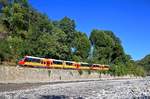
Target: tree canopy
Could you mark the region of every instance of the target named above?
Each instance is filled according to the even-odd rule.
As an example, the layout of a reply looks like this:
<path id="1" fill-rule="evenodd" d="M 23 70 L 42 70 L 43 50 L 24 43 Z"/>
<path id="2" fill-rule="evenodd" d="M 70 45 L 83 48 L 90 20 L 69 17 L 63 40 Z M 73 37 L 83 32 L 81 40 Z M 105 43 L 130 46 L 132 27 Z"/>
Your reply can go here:
<path id="1" fill-rule="evenodd" d="M 91 32 L 90 40 L 93 46 L 94 46 L 93 53 L 93 58 L 98 62 L 107 64 L 111 64 L 119 62 L 123 63 L 127 62 L 124 59 L 126 55 L 125 54 L 122 46 L 121 43 L 120 39 L 114 35 L 115 34 L 111 31 L 99 30 L 96 30 L 96 29 Z M 102 61 L 99 61 L 100 60 Z"/>
<path id="2" fill-rule="evenodd" d="M 123 48 L 121 44 L 121 40 L 111 31 L 107 30 L 103 30 L 93 29 L 89 38 L 86 34 L 80 31 L 76 30 L 76 24 L 74 20 L 66 16 L 60 20 L 53 20 L 49 19 L 46 15 L 41 13 L 36 10 L 29 4 L 27 0 L 1 0 L 0 3 L 0 61 L 2 62 L 7 61 L 12 62 L 16 62 L 20 59 L 26 55 L 30 55 L 34 56 L 51 58 L 58 59 L 68 60 L 79 61 L 94 63 L 107 64 L 112 66 L 111 73 L 119 75 L 123 75 L 129 73 L 133 74 L 138 74 L 142 75 L 143 73 L 142 68 L 139 69 L 131 59 L 131 57 L 125 53 Z"/>
<path id="3" fill-rule="evenodd" d="M 147 72 L 148 75 L 150 75 L 150 54 L 148 55 L 146 55 L 143 59 L 136 61 L 137 65 L 139 65 L 144 68 Z"/>

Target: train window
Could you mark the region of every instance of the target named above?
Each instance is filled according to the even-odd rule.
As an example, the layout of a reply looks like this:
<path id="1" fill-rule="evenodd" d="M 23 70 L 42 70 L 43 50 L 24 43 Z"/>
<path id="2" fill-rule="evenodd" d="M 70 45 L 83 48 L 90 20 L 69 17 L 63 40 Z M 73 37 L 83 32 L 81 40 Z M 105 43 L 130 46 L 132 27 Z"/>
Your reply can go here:
<path id="1" fill-rule="evenodd" d="M 110 68 L 108 66 L 104 66 L 104 68 Z"/>
<path id="2" fill-rule="evenodd" d="M 101 67 L 98 65 L 93 65 L 93 67 Z"/>
<path id="3" fill-rule="evenodd" d="M 35 62 L 40 63 L 40 59 L 32 59 L 32 62 Z"/>
<path id="4" fill-rule="evenodd" d="M 73 63 L 71 62 L 66 62 L 66 65 L 73 65 Z"/>
<path id="5" fill-rule="evenodd" d="M 62 65 L 64 63 L 61 61 L 54 60 L 53 63 L 54 64 Z"/>
<path id="6" fill-rule="evenodd" d="M 90 67 L 92 65 L 90 64 L 86 64 L 82 63 L 81 66 Z"/>
<path id="7" fill-rule="evenodd" d="M 45 61 L 41 61 L 41 64 L 46 64 L 46 62 Z"/>
<path id="8" fill-rule="evenodd" d="M 23 61 L 28 62 L 32 62 L 32 58 L 25 58 L 25 60 Z"/>
<path id="9" fill-rule="evenodd" d="M 27 62 L 28 60 L 28 58 L 25 58 L 24 61 Z"/>
<path id="10" fill-rule="evenodd" d="M 25 58 L 25 60 L 23 61 L 28 62 L 35 62 L 40 63 L 40 59 L 29 58 Z"/>

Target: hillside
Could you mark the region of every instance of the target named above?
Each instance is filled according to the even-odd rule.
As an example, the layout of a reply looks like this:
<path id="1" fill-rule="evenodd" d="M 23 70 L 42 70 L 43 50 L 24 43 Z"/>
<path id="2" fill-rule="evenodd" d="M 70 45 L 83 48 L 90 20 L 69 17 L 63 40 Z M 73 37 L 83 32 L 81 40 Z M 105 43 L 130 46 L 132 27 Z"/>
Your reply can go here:
<path id="1" fill-rule="evenodd" d="M 91 34 L 88 39 L 87 34 L 77 30 L 75 20 L 71 19 L 66 16 L 60 20 L 55 20 L 49 19 L 46 15 L 41 13 L 36 10 L 29 4 L 27 0 L 1 0 L 0 5 L 0 63 L 9 62 L 15 63 L 25 55 L 30 55 L 40 57 L 44 57 L 58 59 L 73 61 L 81 61 L 91 63 L 107 64 L 111 66 L 111 70 L 108 72 L 114 75 L 124 75 L 131 74 L 144 76 L 144 69 L 136 65 L 131 59 L 130 55 L 126 54 L 121 44 L 121 40 L 117 37 L 116 37 L 115 33 L 109 30 L 101 30 L 95 29 L 91 30 Z"/>
<path id="2" fill-rule="evenodd" d="M 144 67 L 144 68 L 147 72 L 149 76 L 150 74 L 150 55 L 146 55 L 144 58 L 138 61 L 137 60 L 137 64 L 143 67 Z"/>

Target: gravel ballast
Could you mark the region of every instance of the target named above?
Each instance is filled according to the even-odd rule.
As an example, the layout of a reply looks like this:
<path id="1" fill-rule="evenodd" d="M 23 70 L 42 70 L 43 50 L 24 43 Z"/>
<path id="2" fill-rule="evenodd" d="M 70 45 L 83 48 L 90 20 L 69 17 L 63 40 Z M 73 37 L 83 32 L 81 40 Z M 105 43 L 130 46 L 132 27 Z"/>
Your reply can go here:
<path id="1" fill-rule="evenodd" d="M 148 77 L 143 79 L 130 80 L 132 79 L 120 80 L 109 80 L 97 81 L 79 82 L 66 83 L 50 84 L 34 86 L 33 89 L 30 85 L 30 88 L 22 89 L 21 88 L 14 91 L 0 92 L 0 99 L 131 99 L 135 98 L 140 99 L 150 99 L 150 78 Z"/>

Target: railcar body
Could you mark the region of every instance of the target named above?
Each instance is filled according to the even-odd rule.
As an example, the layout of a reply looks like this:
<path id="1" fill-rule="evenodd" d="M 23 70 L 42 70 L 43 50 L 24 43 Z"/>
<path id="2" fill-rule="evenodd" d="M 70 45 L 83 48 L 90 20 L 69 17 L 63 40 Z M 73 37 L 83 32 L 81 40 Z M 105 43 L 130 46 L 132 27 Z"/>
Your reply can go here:
<path id="1" fill-rule="evenodd" d="M 109 65 L 93 64 L 86 63 L 82 62 L 66 61 L 62 60 L 50 59 L 42 58 L 30 56 L 25 56 L 23 59 L 18 62 L 18 65 L 23 66 L 35 67 L 42 68 L 47 68 L 62 69 L 69 69 L 84 70 L 109 70 Z"/>

